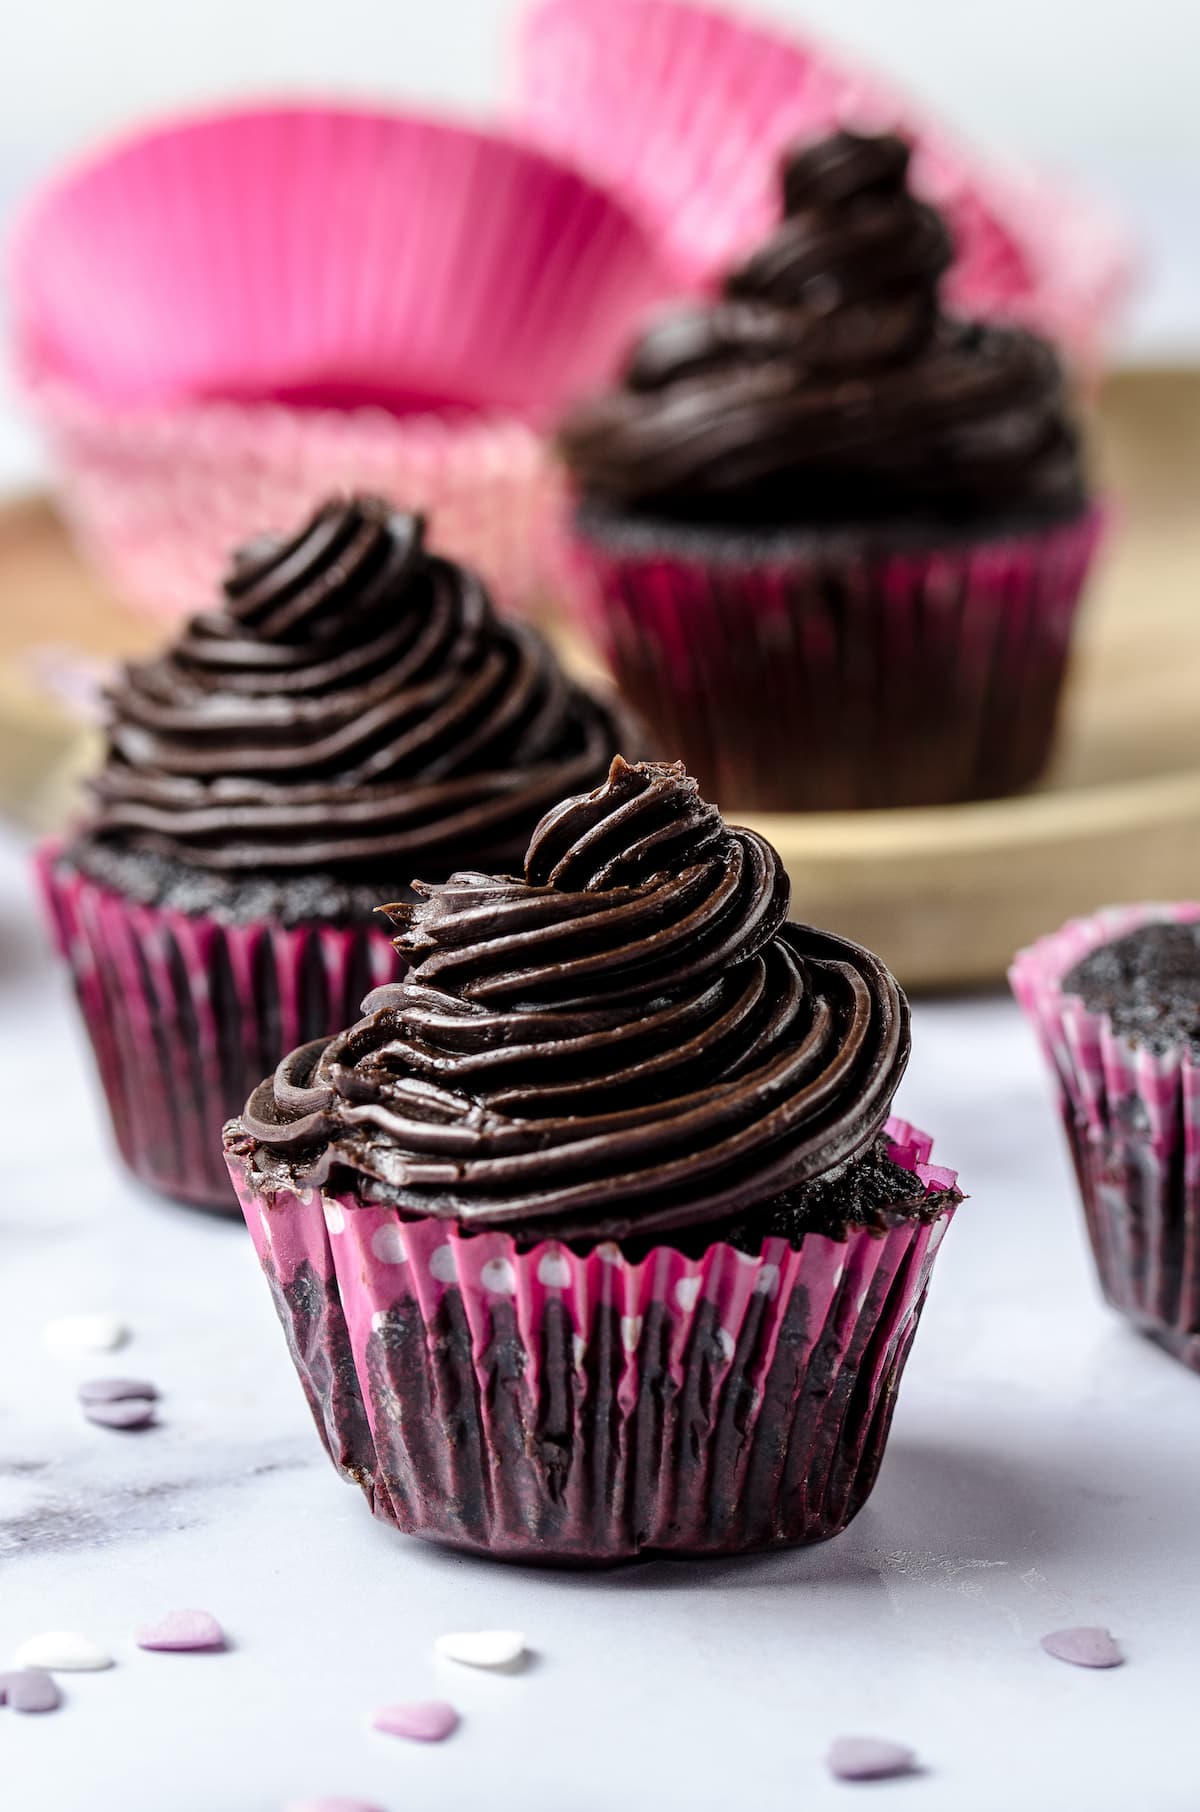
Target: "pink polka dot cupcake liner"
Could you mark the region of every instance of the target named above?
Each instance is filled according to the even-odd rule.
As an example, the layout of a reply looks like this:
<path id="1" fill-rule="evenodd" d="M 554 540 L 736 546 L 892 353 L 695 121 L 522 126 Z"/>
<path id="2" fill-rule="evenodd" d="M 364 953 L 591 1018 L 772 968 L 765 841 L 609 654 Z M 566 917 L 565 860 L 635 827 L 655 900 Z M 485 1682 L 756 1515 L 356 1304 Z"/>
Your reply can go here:
<path id="1" fill-rule="evenodd" d="M 540 434 L 574 398 L 606 382 L 640 313 L 674 284 L 646 231 L 623 204 L 585 176 L 503 131 L 353 106 L 284 103 L 223 108 L 141 128 L 77 161 L 35 195 L 14 237 L 9 281 L 18 367 L 55 450 L 72 518 L 119 588 L 153 608 L 174 612 L 204 605 L 230 544 L 295 519 L 333 488 L 375 488 L 432 516 L 434 544 L 476 566 L 510 602 L 538 593 L 548 458 Z"/>
<path id="2" fill-rule="evenodd" d="M 551 1239 L 525 1249 L 499 1231 L 466 1236 L 436 1218 L 402 1220 L 395 1209 L 343 1194 L 254 1193 L 236 1136 L 227 1143 L 230 1171 L 321 1438 L 340 1472 L 361 1486 L 375 1515 L 408 1534 L 514 1561 L 601 1565 L 649 1552 L 721 1554 L 825 1539 L 846 1527 L 873 1488 L 937 1250 L 956 1203 L 953 1172 L 930 1163 L 931 1142 L 903 1121 L 889 1124 L 892 1158 L 919 1178 L 930 1200 L 928 1213 L 878 1231 L 853 1226 L 843 1241 L 809 1233 L 797 1248 L 772 1237 L 753 1255 L 717 1242 L 696 1259 L 662 1246 L 635 1263 L 610 1241 L 582 1254 Z"/>
<path id="3" fill-rule="evenodd" d="M 919 806 L 1006 795 L 1033 783 L 1050 761 L 1078 606 L 1105 518 L 1094 508 L 1074 521 L 1022 534 L 909 553 L 841 543 L 832 535 L 759 554 L 747 534 L 745 558 L 732 530 L 716 557 L 647 528 L 645 548 L 614 533 L 576 529 L 571 555 L 574 603 L 633 707 L 655 724 L 660 747 L 684 760 L 706 793 L 728 808 L 791 811 Z"/>
<path id="4" fill-rule="evenodd" d="M 221 1129 L 285 1052 L 311 1038 L 329 1035 L 356 1019 L 362 997 L 373 987 L 396 976 L 398 961 L 387 936 L 371 927 L 286 926 L 267 922 L 231 926 L 206 916 L 135 903 L 63 864 L 58 845 L 48 843 L 37 854 L 36 867 L 55 942 L 70 971 L 121 1156 L 134 1177 L 166 1196 L 235 1214 L 238 1208 L 221 1154 Z"/>
<path id="5" fill-rule="evenodd" d="M 1149 923 L 1200 920 L 1200 903 L 1146 904 L 1113 907 L 1073 921 L 1018 953 L 1009 972 L 1014 995 L 1035 1028 L 1059 1092 L 1060 1107 L 1080 1189 L 1088 1232 L 1104 1296 L 1122 1315 L 1191 1368 L 1200 1371 L 1200 1071 L 1186 1046 L 1159 1055 L 1119 1033 L 1107 1014 L 1090 1011 L 1081 999 L 1063 991 L 1063 980 L 1088 953 Z"/>
<path id="6" fill-rule="evenodd" d="M 602 180 L 652 226 L 683 273 L 701 285 L 722 272 L 771 229 L 777 218 L 776 164 L 786 145 L 840 128 L 900 131 L 913 145 L 915 187 L 946 216 L 957 248 L 946 294 L 954 307 L 969 315 L 1017 320 L 1062 344 L 1085 373 L 1099 369 L 1106 339 L 1129 287 L 1133 261 L 1127 235 L 1095 206 L 1035 172 L 989 165 L 895 86 L 816 40 L 711 4 L 677 0 L 541 0 L 525 16 L 511 113 L 518 130 Z"/>

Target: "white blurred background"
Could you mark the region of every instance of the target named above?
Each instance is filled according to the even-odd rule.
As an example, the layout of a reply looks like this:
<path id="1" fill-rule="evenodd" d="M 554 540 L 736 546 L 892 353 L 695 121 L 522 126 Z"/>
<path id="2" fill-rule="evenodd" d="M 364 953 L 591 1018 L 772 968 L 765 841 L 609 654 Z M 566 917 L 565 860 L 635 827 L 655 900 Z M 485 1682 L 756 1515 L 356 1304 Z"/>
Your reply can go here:
<path id="1" fill-rule="evenodd" d="M 981 145 L 1036 159 L 1109 198 L 1130 223 L 1141 247 L 1144 275 L 1119 348 L 1123 359 L 1156 363 L 1200 360 L 1200 103 L 1200 7 L 1195 0 L 824 0 L 759 0 L 754 11 L 810 28 L 896 77 Z M 95 135 L 140 114 L 224 94 L 318 88 L 482 110 L 497 106 L 506 81 L 506 52 L 519 0 L 42 0 L 10 0 L 0 38 L 0 230 L 25 189 L 63 156 Z"/>

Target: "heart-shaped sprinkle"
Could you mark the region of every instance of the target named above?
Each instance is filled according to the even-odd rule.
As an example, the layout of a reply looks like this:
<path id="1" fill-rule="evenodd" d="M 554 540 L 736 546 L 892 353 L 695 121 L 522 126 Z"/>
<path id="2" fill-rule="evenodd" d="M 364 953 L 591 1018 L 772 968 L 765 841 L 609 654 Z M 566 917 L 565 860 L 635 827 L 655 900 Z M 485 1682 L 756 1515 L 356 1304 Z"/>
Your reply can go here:
<path id="1" fill-rule="evenodd" d="M 289 1801 L 283 1812 L 381 1812 L 378 1807 L 356 1799 L 351 1799 L 339 1796 L 308 1798 L 298 1801 Z"/>
<path id="2" fill-rule="evenodd" d="M 910 1748 L 886 1739 L 851 1736 L 837 1738 L 831 1746 L 826 1759 L 829 1770 L 839 1780 L 860 1781 L 890 1779 L 911 1772 L 915 1761 L 915 1754 Z"/>
<path id="3" fill-rule="evenodd" d="M 160 1394 L 158 1388 L 151 1382 L 122 1378 L 99 1378 L 84 1382 L 78 1387 L 77 1396 L 80 1403 L 85 1406 L 112 1403 L 136 1399 L 151 1402 L 157 1400 Z"/>
<path id="4" fill-rule="evenodd" d="M 177 1609 L 167 1613 L 155 1623 L 143 1626 L 134 1632 L 137 1646 L 147 1650 L 177 1652 L 191 1652 L 221 1649 L 225 1644 L 225 1636 L 221 1626 L 209 1612 L 199 1609 Z"/>
<path id="5" fill-rule="evenodd" d="M 1104 1627 L 1081 1626 L 1055 1631 L 1041 1638 L 1041 1646 L 1046 1653 L 1057 1659 L 1085 1668 L 1104 1669 L 1122 1665 L 1125 1657 L 1109 1631 Z"/>
<path id="6" fill-rule="evenodd" d="M 48 1631 L 30 1638 L 20 1644 L 13 1656 L 13 1668 L 57 1671 L 97 1671 L 113 1666 L 113 1658 L 84 1635 L 70 1631 Z"/>
<path id="7" fill-rule="evenodd" d="M 485 1630 L 473 1632 L 454 1632 L 439 1636 L 435 1643 L 436 1652 L 444 1658 L 477 1668 L 494 1668 L 513 1667 L 524 1659 L 526 1648 L 525 1636 L 520 1632 L 508 1630 Z"/>
<path id="8" fill-rule="evenodd" d="M 445 1701 L 428 1701 L 390 1705 L 377 1710 L 372 1717 L 372 1727 L 385 1734 L 422 1742 L 440 1742 L 449 1737 L 459 1725 L 459 1715 L 455 1708 Z"/>
<path id="9" fill-rule="evenodd" d="M 90 1403 L 83 1406 L 83 1412 L 86 1419 L 95 1425 L 117 1430 L 134 1431 L 150 1427 L 156 1420 L 156 1404 L 148 1399 L 128 1398 L 115 1401 Z"/>
<path id="10" fill-rule="evenodd" d="M 64 1354 L 78 1352 L 115 1350 L 125 1344 L 129 1337 L 129 1330 L 113 1317 L 103 1314 L 82 1314 L 58 1317 L 47 1323 L 43 1330 L 43 1342 L 53 1351 Z"/>
<path id="11" fill-rule="evenodd" d="M 356 1799 L 351 1799 L 339 1796 L 309 1798 L 299 1801 L 289 1801 L 283 1812 L 381 1812 L 378 1807 Z"/>
<path id="12" fill-rule="evenodd" d="M 55 1682 L 49 1673 L 39 1668 L 26 1668 L 0 1673 L 0 1703 L 6 1702 L 13 1710 L 24 1713 L 40 1713 L 55 1710 L 61 1703 L 61 1694 Z"/>

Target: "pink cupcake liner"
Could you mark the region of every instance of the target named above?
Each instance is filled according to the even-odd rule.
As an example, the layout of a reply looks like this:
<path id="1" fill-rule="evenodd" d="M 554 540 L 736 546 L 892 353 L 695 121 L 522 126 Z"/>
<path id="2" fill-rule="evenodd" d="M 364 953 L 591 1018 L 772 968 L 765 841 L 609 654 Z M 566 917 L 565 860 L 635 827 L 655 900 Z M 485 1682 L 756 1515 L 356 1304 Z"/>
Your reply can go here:
<path id="1" fill-rule="evenodd" d="M 881 1231 L 852 1228 L 844 1241 L 809 1234 L 797 1249 L 774 1237 L 754 1256 L 717 1242 L 698 1259 L 662 1246 L 635 1264 L 610 1241 L 583 1255 L 552 1239 L 523 1250 L 505 1233 L 465 1235 L 436 1219 L 402 1220 L 395 1208 L 315 1191 L 259 1196 L 247 1181 L 238 1137 L 227 1142 L 230 1170 L 318 1429 L 335 1465 L 363 1488 L 373 1513 L 406 1533 L 512 1560 L 599 1565 L 647 1551 L 722 1553 L 822 1539 L 843 1529 L 866 1500 L 877 1474 L 902 1372 L 955 1195 L 940 1212 Z M 953 1190 L 954 1173 L 928 1163 L 931 1141 L 902 1121 L 889 1124 L 894 1156 L 934 1196 Z"/>
<path id="2" fill-rule="evenodd" d="M 57 947 L 69 966 L 122 1157 L 133 1175 L 162 1193 L 193 1204 L 237 1212 L 221 1150 L 221 1130 L 283 1054 L 308 1039 L 332 1034 L 355 1020 L 364 994 L 397 974 L 398 962 L 388 937 L 371 927 L 228 925 L 209 917 L 134 903 L 64 865 L 57 843 L 41 847 L 35 862 Z"/>
<path id="3" fill-rule="evenodd" d="M 483 575 L 498 602 L 514 610 L 532 610 L 556 594 L 562 572 L 553 527 L 561 508 L 562 483 L 540 435 L 522 421 L 494 416 L 391 415 L 382 410 L 303 410 L 276 404 L 201 403 L 114 412 L 74 387 L 27 370 L 27 393 L 50 444 L 72 528 L 93 562 L 118 593 L 149 613 L 172 621 L 210 606 L 233 547 L 264 532 L 287 532 L 332 493 L 364 491 L 394 499 L 429 516 L 431 545 Z"/>
<path id="4" fill-rule="evenodd" d="M 431 514 L 434 544 L 476 566 L 509 604 L 536 602 L 552 581 L 543 517 L 555 483 L 540 433 L 573 400 L 607 381 L 645 307 L 672 286 L 658 253 L 625 207 L 577 173 L 505 134 L 353 107 L 282 105 L 231 109 L 141 131 L 82 161 L 35 196 L 14 238 L 9 285 L 18 370 L 56 453 L 70 516 L 109 578 L 136 601 L 171 615 L 206 605 L 231 544 L 293 521 L 335 488 L 368 486 Z"/>
<path id="5" fill-rule="evenodd" d="M 1091 951 L 1148 923 L 1200 920 L 1200 903 L 1122 905 L 1073 921 L 1018 953 L 1009 972 L 1014 995 L 1034 1026 L 1061 1093 L 1061 1112 L 1077 1174 L 1089 1234 L 1103 1292 L 1111 1305 L 1192 1369 L 1200 1370 L 1200 1070 L 1185 1047 L 1159 1055 L 1121 1036 L 1106 1014 L 1089 1012 L 1080 998 L 1063 992 L 1063 979 Z"/>
<path id="6" fill-rule="evenodd" d="M 633 708 L 651 721 L 665 755 L 682 758 L 705 792 L 728 809 L 787 810 L 857 809 L 947 803 L 1011 793 L 1037 779 L 1050 757 L 1077 605 L 1104 519 L 1094 508 L 1075 521 L 1009 538 L 915 553 L 851 551 L 832 538 L 772 558 L 738 561 L 733 536 L 720 562 L 671 550 L 638 552 L 582 526 L 576 540 L 574 599 Z"/>
<path id="7" fill-rule="evenodd" d="M 47 186 L 28 208 L 13 248 L 11 304 L 19 343 L 42 366 L 116 409 L 218 397 L 310 402 L 389 401 L 397 413 L 456 405 L 520 413 L 552 411 L 611 372 L 632 320 L 662 291 L 665 276 L 643 230 L 620 203 L 574 171 L 507 135 L 411 115 L 344 106 L 280 104 L 230 108 L 142 129 L 81 161 Z"/>
<path id="8" fill-rule="evenodd" d="M 916 188 L 947 215 L 958 252 L 946 291 L 952 304 L 971 313 L 1017 319 L 1063 341 L 1083 368 L 1093 369 L 1102 353 L 1104 334 L 1127 288 L 1131 261 L 1125 237 L 1097 211 L 1040 178 L 992 170 L 967 153 L 897 90 L 809 40 L 714 7 L 675 0 L 542 0 L 525 17 L 512 116 L 521 132 L 599 178 L 643 213 L 685 273 L 702 284 L 720 273 L 773 225 L 778 215 L 777 160 L 786 144 L 843 126 L 898 129 L 914 143 Z"/>

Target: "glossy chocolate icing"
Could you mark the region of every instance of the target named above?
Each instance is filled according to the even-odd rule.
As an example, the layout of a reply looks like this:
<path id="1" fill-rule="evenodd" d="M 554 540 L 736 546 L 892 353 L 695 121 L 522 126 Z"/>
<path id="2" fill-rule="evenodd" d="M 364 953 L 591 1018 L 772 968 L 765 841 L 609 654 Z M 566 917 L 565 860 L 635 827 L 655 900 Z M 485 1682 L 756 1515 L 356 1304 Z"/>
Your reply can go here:
<path id="1" fill-rule="evenodd" d="M 650 1234 L 731 1217 L 835 1171 L 874 1145 L 909 1056 L 908 1005 L 885 965 L 860 946 L 788 920 L 789 884 L 777 852 L 756 833 L 727 826 L 679 765 L 627 764 L 617 757 L 605 784 L 548 812 L 530 840 L 523 879 L 463 872 L 443 886 L 418 886 L 416 904 L 389 907 L 409 970 L 403 982 L 375 990 L 363 1004 L 366 1017 L 341 1036 L 296 1050 L 255 1093 L 227 1136 L 248 1156 L 259 1189 L 349 1183 L 367 1195 L 468 1226 L 584 1238 Z"/>
<path id="2" fill-rule="evenodd" d="M 218 610 L 193 618 L 173 645 L 152 662 L 128 667 L 110 692 L 109 758 L 91 786 L 93 809 L 86 835 L 229 878 L 318 872 L 345 878 L 412 872 L 443 875 L 464 860 L 517 863 L 533 824 L 566 789 L 597 784 L 619 743 L 609 711 L 566 677 L 545 641 L 528 626 L 500 619 L 475 575 L 425 550 L 423 520 L 369 496 L 326 503 L 292 538 L 254 543 L 235 556 Z"/>
<path id="3" fill-rule="evenodd" d="M 953 255 L 949 235 L 938 214 L 907 191 L 908 148 L 900 139 L 839 133 L 788 155 L 783 170 L 784 219 L 774 234 L 727 277 L 718 301 L 686 307 L 653 326 L 633 352 L 622 387 L 577 411 L 563 429 L 562 447 L 586 500 L 667 519 L 778 527 L 858 521 L 911 512 L 966 521 L 1006 511 L 1055 516 L 1077 512 L 1084 495 L 1077 436 L 1066 411 L 1061 370 L 1050 345 L 1023 331 L 950 318 L 939 307 L 938 284 Z"/>

